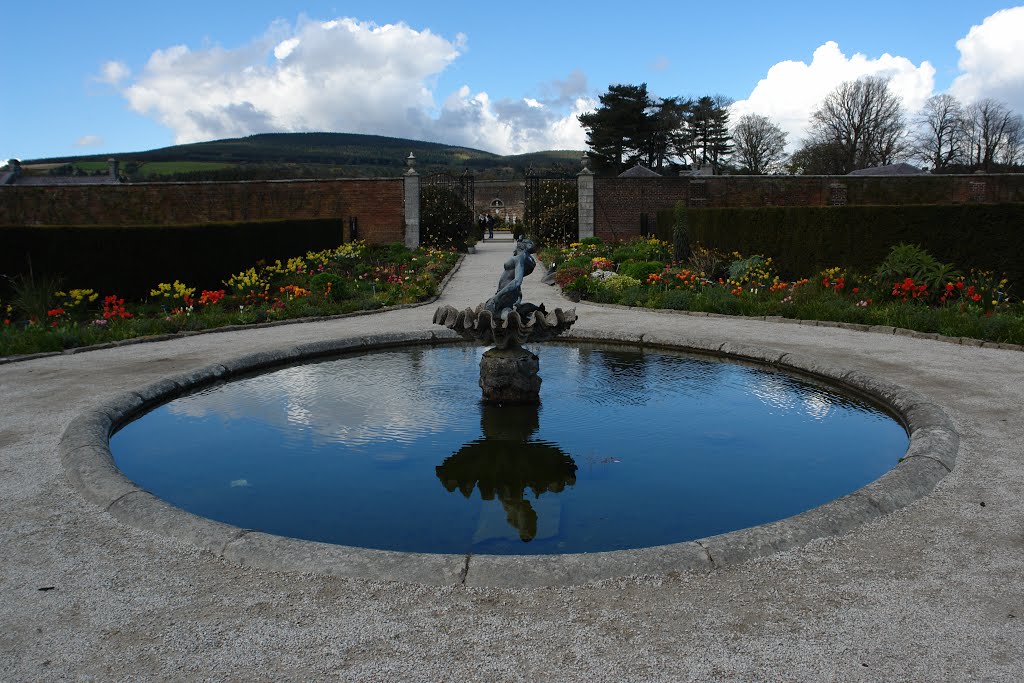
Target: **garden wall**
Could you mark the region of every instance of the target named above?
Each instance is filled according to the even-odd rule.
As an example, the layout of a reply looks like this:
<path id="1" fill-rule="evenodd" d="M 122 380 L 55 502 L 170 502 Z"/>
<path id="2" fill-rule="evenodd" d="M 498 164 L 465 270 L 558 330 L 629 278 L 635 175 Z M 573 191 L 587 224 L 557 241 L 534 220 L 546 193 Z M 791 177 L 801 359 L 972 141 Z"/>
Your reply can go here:
<path id="1" fill-rule="evenodd" d="M 694 176 L 651 178 L 596 178 L 594 192 L 594 234 L 606 240 L 634 237 L 641 235 L 641 215 L 647 214 L 650 233 L 655 231 L 655 216 L 660 211 L 673 208 L 679 203 L 696 208 L 739 207 L 810 207 L 888 205 L 952 205 L 1024 202 L 1024 174 L 999 174 L 993 175 L 849 176 Z"/>
<path id="2" fill-rule="evenodd" d="M 203 289 L 221 289 L 223 280 L 264 260 L 286 259 L 309 251 L 338 247 L 348 223 L 339 219 L 295 220 L 172 226 L 78 226 L 0 227 L 0 274 L 11 277 L 28 273 L 30 268 L 35 277 L 60 278 L 62 288 L 89 288 L 107 295 L 112 294 L 139 299 L 146 298 L 157 283 L 178 281 Z M 10 283 L 3 279 L 0 283 L 0 295 Z"/>
<path id="3" fill-rule="evenodd" d="M 216 223 L 274 221 L 304 219 L 331 219 L 348 223 L 353 217 L 358 223 L 358 237 L 373 243 L 403 242 L 405 223 L 402 178 L 388 179 L 361 179 L 131 184 L 79 186 L 0 186 L 0 226 L 115 226 L 198 225 Z"/>
<path id="4" fill-rule="evenodd" d="M 902 242 L 920 245 L 943 262 L 951 262 L 964 271 L 973 268 L 1003 273 L 1019 287 L 1024 287 L 1024 203 L 989 204 L 815 207 L 692 208 L 680 203 L 676 210 L 660 212 L 658 218 L 658 238 L 672 241 L 671 224 L 685 219 L 690 244 L 701 244 L 728 252 L 736 251 L 773 257 L 782 275 L 793 278 L 810 276 L 827 267 L 844 266 L 862 272 L 872 272 L 893 246 Z"/>

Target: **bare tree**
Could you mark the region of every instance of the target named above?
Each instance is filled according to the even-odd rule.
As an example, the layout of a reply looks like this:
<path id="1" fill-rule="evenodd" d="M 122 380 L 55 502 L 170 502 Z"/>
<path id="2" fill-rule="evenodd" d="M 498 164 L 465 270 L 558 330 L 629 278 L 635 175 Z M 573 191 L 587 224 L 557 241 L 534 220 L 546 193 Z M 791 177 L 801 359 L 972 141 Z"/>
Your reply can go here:
<path id="1" fill-rule="evenodd" d="M 969 147 L 969 162 L 987 172 L 992 171 L 995 164 L 1002 159 L 1005 146 L 1015 138 L 1015 125 L 1018 118 L 1003 102 L 990 98 L 984 98 L 970 105 L 966 110 L 965 125 Z"/>
<path id="2" fill-rule="evenodd" d="M 1007 128 L 1004 138 L 1004 143 L 1001 149 L 1000 154 L 996 159 L 999 163 L 1009 166 L 1024 164 L 1024 116 L 1017 114 L 1012 117 L 1010 123 Z"/>
<path id="3" fill-rule="evenodd" d="M 966 133 L 964 125 L 964 108 L 956 98 L 948 94 L 940 94 L 929 98 L 915 121 L 918 129 L 913 141 L 913 156 L 932 165 L 935 171 L 939 171 L 952 164 L 962 163 L 966 155 Z"/>
<path id="4" fill-rule="evenodd" d="M 844 82 L 828 95 L 812 115 L 808 141 L 804 144 L 829 146 L 838 151 L 840 172 L 844 173 L 863 168 L 892 163 L 903 156 L 906 150 L 907 127 L 900 99 L 890 90 L 887 79 L 872 76 Z"/>
<path id="5" fill-rule="evenodd" d="M 786 133 L 766 116 L 755 114 L 747 114 L 740 118 L 733 130 L 734 158 L 751 174 L 760 175 L 776 171 L 781 167 L 785 160 Z"/>

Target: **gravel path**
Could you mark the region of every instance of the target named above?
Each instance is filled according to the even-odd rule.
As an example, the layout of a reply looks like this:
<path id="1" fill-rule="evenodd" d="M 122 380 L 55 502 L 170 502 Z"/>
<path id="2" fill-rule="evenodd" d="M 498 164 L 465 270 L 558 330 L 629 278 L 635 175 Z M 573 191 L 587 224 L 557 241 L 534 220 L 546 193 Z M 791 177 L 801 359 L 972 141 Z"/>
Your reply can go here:
<path id="1" fill-rule="evenodd" d="M 860 370 L 917 391 L 944 408 L 962 436 L 956 466 L 931 495 L 843 536 L 815 541 L 801 548 L 713 571 L 630 577 L 573 588 L 513 590 L 410 585 L 244 568 L 179 541 L 122 524 L 78 495 L 67 483 L 57 452 L 58 439 L 72 419 L 98 402 L 160 378 L 249 353 L 309 341 L 431 329 L 433 305 L 337 320 L 217 333 L 0 365 L 0 681 L 289 681 L 322 680 L 409 681 L 676 681 L 742 680 L 827 681 L 1019 681 L 1024 662 L 1024 353 L 969 347 L 899 336 L 741 319 L 710 318 L 580 305 L 576 334 L 616 333 L 672 341 L 734 341 L 812 357 L 823 364 Z M 439 303 L 474 305 L 492 292 L 510 243 L 488 241 L 464 261 Z M 539 271 L 528 280 L 527 299 L 564 305 L 555 291 L 538 284 Z"/>

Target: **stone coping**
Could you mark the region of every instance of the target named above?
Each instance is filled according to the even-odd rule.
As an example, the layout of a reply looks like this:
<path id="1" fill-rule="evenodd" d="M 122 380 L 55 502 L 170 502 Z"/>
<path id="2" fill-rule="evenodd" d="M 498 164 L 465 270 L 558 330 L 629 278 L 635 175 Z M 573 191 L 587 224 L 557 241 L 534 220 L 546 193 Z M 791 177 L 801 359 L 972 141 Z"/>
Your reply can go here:
<path id="1" fill-rule="evenodd" d="M 191 372 L 169 376 L 111 399 L 75 417 L 62 436 L 58 450 L 68 480 L 84 497 L 124 523 L 199 546 L 231 562 L 272 570 L 305 572 L 353 578 L 444 585 L 503 587 L 569 586 L 625 576 L 711 570 L 801 546 L 817 538 L 839 535 L 909 504 L 929 493 L 954 466 L 960 439 L 945 411 L 915 392 L 865 374 L 821 364 L 811 358 L 760 347 L 674 336 L 601 334 L 567 335 L 566 341 L 598 341 L 688 351 L 753 362 L 811 376 L 866 396 L 897 414 L 911 437 L 906 454 L 892 470 L 855 492 L 795 516 L 774 522 L 693 541 L 633 550 L 548 556 L 452 555 L 396 552 L 352 547 L 288 538 L 236 527 L 194 515 L 157 498 L 128 479 L 114 464 L 109 447 L 110 436 L 121 426 L 167 400 L 210 383 L 299 362 L 351 352 L 412 345 L 462 342 L 452 333 L 441 331 L 368 336 L 301 344 L 267 352 L 253 353 Z"/>

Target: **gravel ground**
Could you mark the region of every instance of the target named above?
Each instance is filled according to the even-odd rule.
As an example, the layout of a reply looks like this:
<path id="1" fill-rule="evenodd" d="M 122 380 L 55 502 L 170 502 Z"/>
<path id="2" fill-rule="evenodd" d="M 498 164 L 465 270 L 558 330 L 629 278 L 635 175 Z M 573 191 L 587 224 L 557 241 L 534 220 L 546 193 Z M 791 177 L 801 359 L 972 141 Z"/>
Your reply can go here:
<path id="1" fill-rule="evenodd" d="M 909 337 L 741 319 L 699 317 L 580 305 L 576 332 L 650 333 L 661 339 L 732 341 L 801 354 L 825 364 L 860 370 L 917 391 L 946 410 L 962 437 L 956 467 L 929 496 L 839 538 L 817 540 L 799 549 L 712 571 L 629 577 L 571 588 L 517 589 L 424 586 L 242 568 L 183 542 L 122 524 L 81 498 L 67 483 L 57 453 L 58 439 L 73 418 L 99 401 L 165 376 L 250 353 L 313 340 L 430 329 L 433 305 L 323 322 L 209 334 L 0 365 L 0 681 L 289 681 L 293 680 L 488 681 L 1020 681 L 1024 665 L 1024 353 L 962 346 Z M 491 293 L 510 244 L 488 242 L 465 260 L 440 302 L 473 306 Z M 528 280 L 527 299 L 565 306 L 554 291 L 537 284 L 539 271 Z"/>

